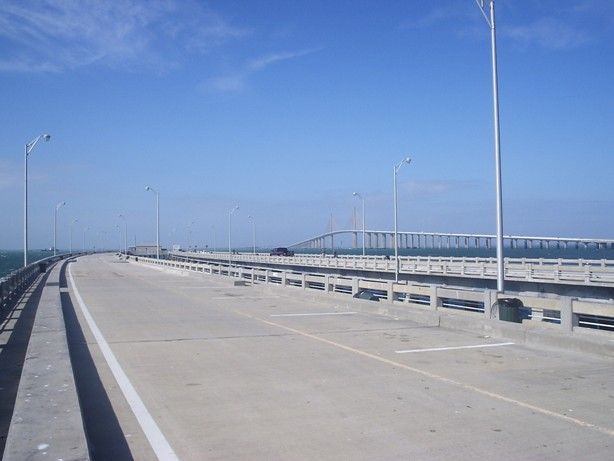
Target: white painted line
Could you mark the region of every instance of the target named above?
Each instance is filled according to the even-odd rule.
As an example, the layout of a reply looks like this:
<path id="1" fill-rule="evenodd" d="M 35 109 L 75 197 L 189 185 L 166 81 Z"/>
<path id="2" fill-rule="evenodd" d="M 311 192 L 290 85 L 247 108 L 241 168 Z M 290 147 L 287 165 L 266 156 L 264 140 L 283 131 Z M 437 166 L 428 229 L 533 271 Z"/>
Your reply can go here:
<path id="1" fill-rule="evenodd" d="M 313 316 L 317 316 L 340 315 L 350 315 L 357 314 L 357 312 L 351 312 L 347 311 L 349 312 L 338 312 L 316 313 L 301 313 L 293 314 L 289 313 L 285 314 L 271 314 L 270 317 L 290 317 Z"/>
<path id="2" fill-rule="evenodd" d="M 69 280 L 74 294 L 83 315 L 110 369 L 132 410 L 158 459 L 162 461 L 174 461 L 179 459 L 154 420 L 123 370 L 90 313 L 86 305 L 80 295 L 75 283 L 72 274 L 72 264 L 68 266 Z"/>
<path id="3" fill-rule="evenodd" d="M 281 297 L 279 296 L 241 296 L 241 297 L 237 299 L 244 300 L 263 300 L 278 299 Z M 234 300 L 238 298 L 235 296 L 214 296 L 207 299 L 218 300 Z"/>
<path id="4" fill-rule="evenodd" d="M 430 348 L 420 349 L 406 350 L 394 351 L 399 354 L 406 353 L 426 352 L 439 351 L 455 350 L 464 349 L 472 349 L 481 348 L 496 347 L 512 345 L 515 344 L 512 342 L 508 342 L 504 343 L 500 343 L 486 344 L 474 345 L 462 346 L 450 347 Z"/>

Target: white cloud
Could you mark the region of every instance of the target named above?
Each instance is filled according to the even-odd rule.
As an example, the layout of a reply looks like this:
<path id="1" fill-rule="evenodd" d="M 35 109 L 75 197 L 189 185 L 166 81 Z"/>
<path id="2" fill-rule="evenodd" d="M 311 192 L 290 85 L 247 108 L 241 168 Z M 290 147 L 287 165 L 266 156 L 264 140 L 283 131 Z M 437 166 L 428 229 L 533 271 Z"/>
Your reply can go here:
<path id="1" fill-rule="evenodd" d="M 505 26 L 501 28 L 501 34 L 526 45 L 537 45 L 543 48 L 552 49 L 563 49 L 574 48 L 587 42 L 589 39 L 588 35 L 583 31 L 576 29 L 560 20 L 553 18 L 542 18 L 528 25 L 516 26 Z"/>
<path id="2" fill-rule="evenodd" d="M 228 40 L 246 35 L 250 31 L 229 24 L 220 16 L 199 2 L 188 0 L 153 0 L 145 2 L 140 0 L 35 0 L 27 2 L 4 0 L 0 3 L 0 38 L 13 53 L 0 60 L 0 71 L 28 72 L 61 71 L 97 63 L 109 66 L 142 66 L 167 67 L 181 61 L 183 53 L 204 53 Z"/>
<path id="3" fill-rule="evenodd" d="M 222 76 L 215 77 L 205 80 L 200 86 L 201 90 L 212 93 L 221 93 L 238 92 L 244 89 L 248 78 L 252 75 L 265 69 L 273 64 L 284 61 L 298 58 L 318 51 L 318 49 L 308 49 L 290 52 L 282 52 L 265 55 L 251 60 L 235 71 Z"/>

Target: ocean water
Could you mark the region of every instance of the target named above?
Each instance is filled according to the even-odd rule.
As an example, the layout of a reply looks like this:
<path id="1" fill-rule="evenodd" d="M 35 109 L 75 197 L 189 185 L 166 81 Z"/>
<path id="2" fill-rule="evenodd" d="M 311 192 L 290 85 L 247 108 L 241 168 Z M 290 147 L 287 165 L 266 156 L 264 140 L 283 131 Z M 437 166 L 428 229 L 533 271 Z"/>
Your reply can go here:
<path id="1" fill-rule="evenodd" d="M 0 278 L 15 270 L 23 266 L 23 251 L 19 250 L 0 250 Z M 28 262 L 30 263 L 53 255 L 51 251 L 45 250 L 32 250 L 28 252 Z"/>

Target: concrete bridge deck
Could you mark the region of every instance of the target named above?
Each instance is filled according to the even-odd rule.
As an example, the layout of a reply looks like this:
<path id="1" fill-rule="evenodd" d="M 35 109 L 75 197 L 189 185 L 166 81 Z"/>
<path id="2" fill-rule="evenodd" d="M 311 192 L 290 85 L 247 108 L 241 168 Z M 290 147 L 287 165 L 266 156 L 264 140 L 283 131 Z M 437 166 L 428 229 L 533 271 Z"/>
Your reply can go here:
<path id="1" fill-rule="evenodd" d="M 353 300 L 309 296 L 297 291 L 255 286 L 234 286 L 230 278 L 168 270 L 132 263 L 122 263 L 109 256 L 92 255 L 68 265 L 68 292 L 63 297 L 71 357 L 92 459 L 100 459 L 184 459 L 474 459 L 481 457 L 501 459 L 609 459 L 614 441 L 614 370 L 611 357 L 529 348 L 506 340 L 373 314 L 353 308 Z"/>

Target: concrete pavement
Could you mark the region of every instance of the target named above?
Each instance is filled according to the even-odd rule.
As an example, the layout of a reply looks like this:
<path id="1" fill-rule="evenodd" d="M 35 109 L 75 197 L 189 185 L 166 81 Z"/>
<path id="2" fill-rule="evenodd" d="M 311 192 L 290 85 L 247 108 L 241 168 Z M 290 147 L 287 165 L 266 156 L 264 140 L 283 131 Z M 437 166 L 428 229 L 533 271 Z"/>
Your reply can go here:
<path id="1" fill-rule="evenodd" d="M 302 290 L 234 286 L 224 278 L 159 270 L 132 263 L 121 263 L 109 256 L 87 256 L 70 265 L 74 283 L 95 324 L 166 441 L 180 459 L 472 459 L 483 456 L 505 459 L 608 459 L 614 439 L 614 372 L 611 359 L 508 345 L 503 340 L 352 311 L 351 303 L 304 298 Z M 82 403 L 90 384 L 99 382 L 82 409 L 94 458 L 105 459 L 106 454 L 115 452 L 114 459 L 155 459 L 155 452 L 112 374 L 84 318 L 75 293 L 71 290 L 68 310 L 74 310 L 69 335 L 74 358 L 78 356 L 88 371 L 76 377 Z M 103 435 L 106 419 L 112 420 L 113 436 Z"/>

